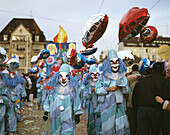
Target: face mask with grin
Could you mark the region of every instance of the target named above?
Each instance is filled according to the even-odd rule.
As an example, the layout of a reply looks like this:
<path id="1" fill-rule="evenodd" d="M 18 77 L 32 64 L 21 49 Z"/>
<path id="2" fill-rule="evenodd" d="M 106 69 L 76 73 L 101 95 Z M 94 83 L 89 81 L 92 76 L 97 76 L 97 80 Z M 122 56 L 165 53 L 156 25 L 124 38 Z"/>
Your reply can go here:
<path id="1" fill-rule="evenodd" d="M 114 58 L 110 59 L 110 61 L 111 69 L 113 73 L 117 73 L 119 70 L 120 64 L 119 63 L 119 59 L 117 58 Z"/>
<path id="2" fill-rule="evenodd" d="M 69 81 L 69 74 L 65 72 L 60 72 L 59 79 L 59 84 L 64 87 L 68 85 Z"/>
<path id="3" fill-rule="evenodd" d="M 92 82 L 97 82 L 98 78 L 98 73 L 96 72 L 92 72 L 90 76 Z"/>

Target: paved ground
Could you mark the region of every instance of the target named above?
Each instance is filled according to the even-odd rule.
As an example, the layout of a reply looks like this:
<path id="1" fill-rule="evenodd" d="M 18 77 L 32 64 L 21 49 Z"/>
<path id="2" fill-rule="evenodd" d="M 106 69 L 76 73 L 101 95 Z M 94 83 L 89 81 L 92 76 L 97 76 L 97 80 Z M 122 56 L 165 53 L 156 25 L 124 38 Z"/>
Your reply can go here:
<path id="1" fill-rule="evenodd" d="M 45 125 L 45 123 L 42 118 L 43 114 L 43 110 L 38 110 L 37 107 L 36 103 L 34 101 L 34 105 L 33 103 L 31 107 L 29 102 L 29 105 L 27 102 L 26 105 L 27 105 L 23 111 L 23 120 L 20 122 L 18 122 L 17 131 L 17 135 L 41 135 L 44 129 Z M 76 124 L 76 135 L 87 135 L 86 129 L 86 125 L 87 121 L 86 122 L 85 110 L 84 113 L 80 118 L 80 122 L 77 126 Z M 50 135 L 50 121 L 49 118 L 46 124 L 46 130 L 48 135 Z"/>

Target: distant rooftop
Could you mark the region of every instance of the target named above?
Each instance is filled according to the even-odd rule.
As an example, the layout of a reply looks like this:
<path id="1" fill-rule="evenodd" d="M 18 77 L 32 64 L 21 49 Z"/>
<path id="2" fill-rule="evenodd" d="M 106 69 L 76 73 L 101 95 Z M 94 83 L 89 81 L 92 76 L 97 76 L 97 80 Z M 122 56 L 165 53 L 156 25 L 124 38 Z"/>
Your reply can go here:
<path id="1" fill-rule="evenodd" d="M 30 19 L 18 18 L 13 18 L 0 33 L 0 39 L 1 41 L 3 37 L 1 37 L 5 34 L 9 35 L 10 38 L 11 33 L 21 24 L 33 35 L 40 35 L 40 41 L 46 41 L 45 37 L 43 33 L 38 26 L 34 19 Z"/>

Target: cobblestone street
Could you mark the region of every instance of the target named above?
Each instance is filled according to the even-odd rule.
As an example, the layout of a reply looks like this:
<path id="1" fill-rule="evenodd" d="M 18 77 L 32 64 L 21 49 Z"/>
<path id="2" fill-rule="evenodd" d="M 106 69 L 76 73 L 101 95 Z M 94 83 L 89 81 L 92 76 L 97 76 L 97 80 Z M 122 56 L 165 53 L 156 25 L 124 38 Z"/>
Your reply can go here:
<path id="1" fill-rule="evenodd" d="M 45 126 L 45 122 L 43 120 L 42 115 L 43 117 L 43 112 L 42 107 L 40 111 L 39 109 L 38 111 L 36 103 L 35 101 L 33 104 L 29 103 L 29 105 L 26 101 L 26 105 L 23 111 L 23 120 L 20 122 L 18 122 L 17 131 L 17 135 L 41 135 L 43 131 Z M 84 113 L 80 118 L 81 119 L 79 124 L 77 125 L 76 126 L 76 135 L 87 135 L 86 128 L 86 121 L 85 110 Z M 46 130 L 48 135 L 50 135 L 50 119 L 48 119 L 46 123 Z"/>

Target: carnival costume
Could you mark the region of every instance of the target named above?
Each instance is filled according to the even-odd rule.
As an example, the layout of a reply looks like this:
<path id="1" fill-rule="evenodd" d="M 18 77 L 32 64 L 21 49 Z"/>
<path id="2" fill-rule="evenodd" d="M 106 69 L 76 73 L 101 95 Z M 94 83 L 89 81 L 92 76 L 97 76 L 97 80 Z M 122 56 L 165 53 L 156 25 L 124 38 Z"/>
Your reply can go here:
<path id="1" fill-rule="evenodd" d="M 87 122 L 87 129 L 88 135 L 91 135 L 98 134 L 101 128 L 100 129 L 101 119 L 96 113 L 95 115 L 95 110 L 97 106 L 97 96 L 94 91 L 95 90 L 95 86 L 97 82 L 99 74 L 97 71 L 96 67 L 95 66 L 91 66 L 89 70 L 89 73 L 83 81 L 84 87 L 85 85 L 83 97 L 84 101 L 84 107 L 86 108 Z"/>
<path id="2" fill-rule="evenodd" d="M 98 106 L 101 113 L 102 129 L 102 130 L 101 134 L 108 135 L 117 135 L 124 134 L 128 135 L 129 133 L 129 129 L 127 117 L 125 112 L 126 110 L 126 105 L 125 101 L 123 97 L 123 94 L 131 92 L 128 86 L 128 82 L 125 76 L 126 71 L 127 71 L 126 67 L 120 58 L 118 58 L 116 51 L 113 49 L 109 51 L 108 55 L 108 59 L 105 60 L 99 70 L 103 72 L 102 73 L 99 78 L 95 88 L 95 93 L 99 96 L 98 99 Z"/>
<path id="3" fill-rule="evenodd" d="M 44 104 L 44 110 L 45 112 L 43 118 L 45 120 L 49 119 L 48 118 L 48 113 L 50 113 L 51 127 L 51 135 L 75 135 L 75 122 L 78 123 L 79 121 L 79 116 L 83 113 L 79 96 L 77 92 L 78 86 L 78 81 L 68 72 L 70 72 L 70 68 L 69 65 L 65 64 L 63 64 L 60 68 L 59 72 L 55 73 L 46 85 L 53 87 L 48 96 Z"/>

